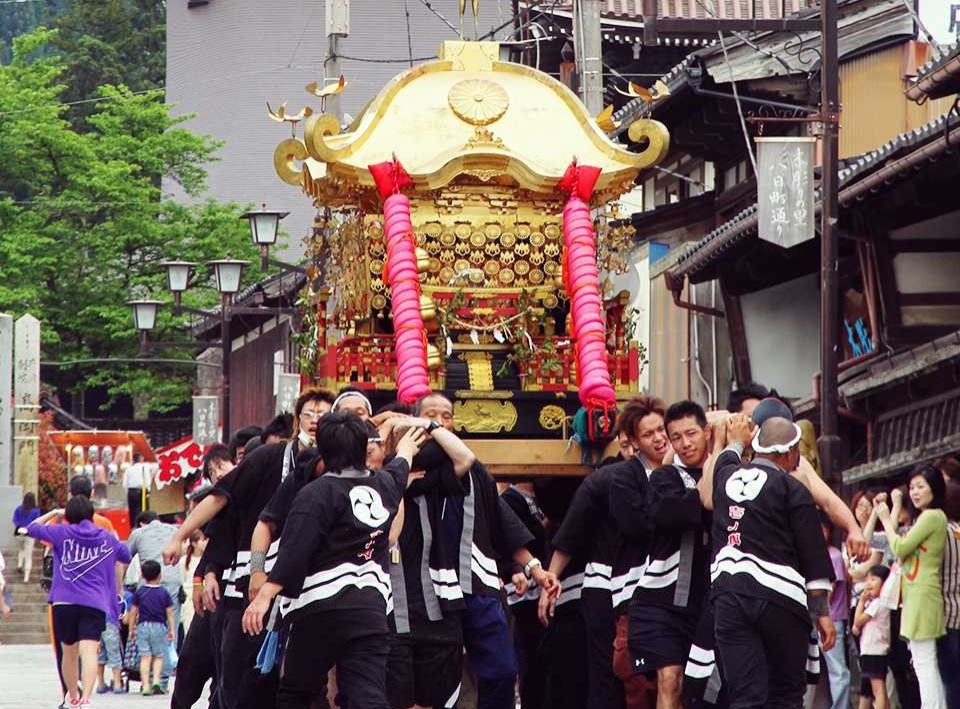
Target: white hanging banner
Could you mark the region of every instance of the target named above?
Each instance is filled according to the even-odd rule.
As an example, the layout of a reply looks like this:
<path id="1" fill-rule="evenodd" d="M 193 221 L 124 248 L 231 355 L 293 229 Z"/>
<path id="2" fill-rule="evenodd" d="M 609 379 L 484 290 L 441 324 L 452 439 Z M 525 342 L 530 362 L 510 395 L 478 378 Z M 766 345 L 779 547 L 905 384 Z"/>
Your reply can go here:
<path id="1" fill-rule="evenodd" d="M 193 396 L 193 440 L 201 447 L 220 442 L 219 415 L 219 396 Z"/>
<path id="2" fill-rule="evenodd" d="M 757 138 L 758 200 L 758 231 L 760 239 L 788 248 L 813 239 L 815 234 L 814 190 L 813 169 L 816 137 L 769 137 Z"/>
<path id="3" fill-rule="evenodd" d="M 296 401 L 300 392 L 300 374 L 279 373 L 278 378 L 278 382 L 275 414 L 287 413 L 293 413 Z"/>

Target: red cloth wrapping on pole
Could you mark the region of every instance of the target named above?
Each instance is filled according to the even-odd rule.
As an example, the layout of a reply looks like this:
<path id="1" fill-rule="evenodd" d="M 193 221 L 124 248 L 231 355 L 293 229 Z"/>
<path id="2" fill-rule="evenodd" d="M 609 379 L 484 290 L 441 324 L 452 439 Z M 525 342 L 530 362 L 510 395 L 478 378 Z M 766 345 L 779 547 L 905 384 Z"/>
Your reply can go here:
<path id="1" fill-rule="evenodd" d="M 609 411 L 616 409 L 616 394 L 611 381 L 607 359 L 603 304 L 599 284 L 599 275 L 596 260 L 596 238 L 588 204 L 601 171 L 597 168 L 572 163 L 558 185 L 561 190 L 569 195 L 563 213 L 564 246 L 563 277 L 566 290 L 570 298 L 573 331 L 576 341 L 577 365 L 577 381 L 581 404 L 591 413 L 598 409 Z"/>
<path id="2" fill-rule="evenodd" d="M 420 285 L 408 198 L 400 192 L 401 188 L 411 185 L 412 181 L 399 162 L 395 160 L 368 166 L 384 203 L 384 229 L 387 251 L 386 274 L 391 291 L 392 311 L 396 348 L 398 400 L 409 405 L 430 392 L 426 334 L 420 310 Z"/>

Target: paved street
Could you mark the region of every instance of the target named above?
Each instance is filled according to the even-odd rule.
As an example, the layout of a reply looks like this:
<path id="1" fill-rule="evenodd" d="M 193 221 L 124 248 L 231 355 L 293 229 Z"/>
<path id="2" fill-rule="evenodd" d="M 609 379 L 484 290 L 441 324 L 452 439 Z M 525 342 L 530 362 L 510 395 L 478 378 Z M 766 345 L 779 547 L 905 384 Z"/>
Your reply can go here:
<path id="1" fill-rule="evenodd" d="M 0 645 L 0 709 L 53 709 L 58 706 L 59 687 L 53 665 L 52 648 L 44 645 Z M 108 694 L 95 696 L 94 709 L 128 709 L 135 707 L 146 709 L 156 709 L 169 706 L 169 696 L 144 697 L 137 695 L 117 695 Z M 195 706 L 207 706 L 205 698 Z"/>

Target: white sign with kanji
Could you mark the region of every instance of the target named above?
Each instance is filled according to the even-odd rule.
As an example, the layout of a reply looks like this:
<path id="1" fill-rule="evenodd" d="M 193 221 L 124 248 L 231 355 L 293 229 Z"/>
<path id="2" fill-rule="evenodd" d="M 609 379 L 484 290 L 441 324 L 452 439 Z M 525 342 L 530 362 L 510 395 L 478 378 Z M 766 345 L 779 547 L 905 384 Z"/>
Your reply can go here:
<path id="1" fill-rule="evenodd" d="M 815 238 L 815 226 L 813 168 L 814 150 L 816 139 L 812 137 L 777 137 L 773 138 L 757 138 L 758 202 L 758 238 L 787 248 Z"/>

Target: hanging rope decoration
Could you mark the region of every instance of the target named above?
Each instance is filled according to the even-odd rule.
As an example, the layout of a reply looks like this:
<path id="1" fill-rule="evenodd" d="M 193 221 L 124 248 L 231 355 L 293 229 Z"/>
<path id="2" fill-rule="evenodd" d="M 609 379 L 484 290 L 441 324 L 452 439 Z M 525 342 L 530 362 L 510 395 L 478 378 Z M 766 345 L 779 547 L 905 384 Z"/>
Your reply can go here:
<path id="1" fill-rule="evenodd" d="M 419 398 L 430 393 L 426 334 L 420 308 L 420 286 L 410 212 L 409 199 L 399 191 L 412 184 L 412 180 L 395 157 L 392 161 L 368 166 L 384 204 L 384 219 L 387 254 L 385 274 L 391 290 L 392 312 L 396 350 L 398 400 L 411 405 Z"/>
<path id="2" fill-rule="evenodd" d="M 594 167 L 577 165 L 575 160 L 568 168 L 559 184 L 560 190 L 569 195 L 563 213 L 564 248 L 563 267 L 564 286 L 570 298 L 573 333 L 576 339 L 577 365 L 577 381 L 581 403 L 593 419 L 594 412 L 602 410 L 601 429 L 611 424 L 616 411 L 616 395 L 610 377 L 607 359 L 605 328 L 602 316 L 603 309 L 596 258 L 596 238 L 588 204 L 601 171 Z"/>

